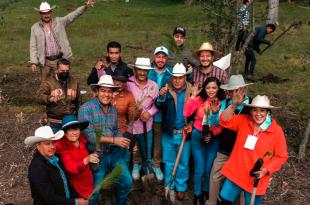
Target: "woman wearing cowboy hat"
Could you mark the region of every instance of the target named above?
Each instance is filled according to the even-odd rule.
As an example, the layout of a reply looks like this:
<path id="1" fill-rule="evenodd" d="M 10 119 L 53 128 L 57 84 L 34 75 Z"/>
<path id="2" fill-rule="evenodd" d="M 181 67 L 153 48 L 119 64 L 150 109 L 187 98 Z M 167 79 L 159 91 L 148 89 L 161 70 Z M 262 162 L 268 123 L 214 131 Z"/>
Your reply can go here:
<path id="1" fill-rule="evenodd" d="M 68 173 L 70 182 L 80 197 L 86 198 L 90 195 L 93 190 L 93 177 L 89 165 L 91 163 L 98 163 L 99 159 L 97 153 L 89 154 L 86 147 L 87 141 L 86 136 L 80 132 L 89 126 L 89 122 L 79 122 L 76 116 L 72 115 L 65 115 L 62 121 L 62 129 L 65 133 L 64 137 L 60 140 L 56 142 L 56 148 L 57 152 L 61 154 L 61 158 L 64 164 L 65 168 Z"/>
<path id="2" fill-rule="evenodd" d="M 255 172 L 255 176 L 259 179 L 255 200 L 255 205 L 259 205 L 268 186 L 271 175 L 280 169 L 287 159 L 288 158 L 286 140 L 282 129 L 275 120 L 271 118 L 270 111 L 276 107 L 272 106 L 268 97 L 257 95 L 250 104 L 246 105 L 251 108 L 250 115 L 234 115 L 237 106 L 243 103 L 242 91 L 235 91 L 233 97 L 233 103 L 220 115 L 220 124 L 222 127 L 230 129 L 237 132 L 237 139 L 234 147 L 229 159 L 224 166 L 221 171 L 226 178 L 221 190 L 219 200 L 219 204 L 231 204 L 242 191 L 245 195 L 245 204 L 248 205 L 250 201 L 252 190 L 253 192 L 254 177 L 250 177 L 250 173 L 255 164 L 258 159 L 263 159 L 263 164 L 259 171 Z"/>

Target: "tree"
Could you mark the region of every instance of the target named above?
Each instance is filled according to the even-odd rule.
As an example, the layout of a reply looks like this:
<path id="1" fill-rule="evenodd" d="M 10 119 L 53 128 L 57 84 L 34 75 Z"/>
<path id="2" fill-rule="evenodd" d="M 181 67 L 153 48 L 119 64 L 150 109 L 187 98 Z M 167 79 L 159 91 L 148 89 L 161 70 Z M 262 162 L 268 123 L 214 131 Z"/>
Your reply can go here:
<path id="1" fill-rule="evenodd" d="M 268 12 L 267 17 L 266 24 L 278 24 L 278 12 L 279 4 L 279 0 L 268 0 Z"/>

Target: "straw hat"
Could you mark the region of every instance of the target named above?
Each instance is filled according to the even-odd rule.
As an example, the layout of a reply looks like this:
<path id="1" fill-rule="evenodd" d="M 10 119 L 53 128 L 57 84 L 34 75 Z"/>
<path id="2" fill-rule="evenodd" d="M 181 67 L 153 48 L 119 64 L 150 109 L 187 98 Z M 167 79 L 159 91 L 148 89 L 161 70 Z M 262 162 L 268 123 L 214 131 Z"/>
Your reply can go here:
<path id="1" fill-rule="evenodd" d="M 91 86 L 102 87 L 107 87 L 115 89 L 120 87 L 119 86 L 115 86 L 113 82 L 112 76 L 110 75 L 104 75 L 102 76 L 101 76 L 97 84 L 91 84 Z"/>
<path id="2" fill-rule="evenodd" d="M 280 108 L 278 107 L 277 107 L 270 105 L 270 101 L 268 97 L 265 95 L 258 95 L 254 98 L 253 98 L 252 102 L 249 104 L 245 104 L 245 106 L 252 107 L 262 108 L 271 109 Z"/>
<path id="3" fill-rule="evenodd" d="M 248 83 L 246 84 L 242 75 L 238 74 L 240 75 L 232 75 L 229 80 L 228 84 L 224 84 L 220 86 L 221 89 L 226 90 L 235 90 L 239 88 L 247 86 L 252 84 L 254 83 Z"/>
<path id="4" fill-rule="evenodd" d="M 213 55 L 215 51 L 213 48 L 212 44 L 208 42 L 204 42 L 200 47 L 198 51 L 196 51 L 196 55 L 199 56 L 200 52 L 203 51 L 210 51 Z"/>
<path id="5" fill-rule="evenodd" d="M 35 132 L 34 136 L 31 136 L 27 137 L 24 141 L 25 144 L 31 146 L 36 144 L 37 143 L 50 140 L 54 140 L 53 141 L 61 139 L 64 135 L 64 131 L 61 130 L 54 134 L 51 127 L 49 126 L 43 126 L 38 128 L 37 128 Z"/>
<path id="6" fill-rule="evenodd" d="M 34 8 L 35 10 L 41 12 L 41 13 L 45 13 L 50 11 L 54 9 L 56 7 L 54 4 L 51 8 L 50 4 L 47 3 L 47 2 L 43 2 L 41 3 L 39 8 Z"/>
<path id="7" fill-rule="evenodd" d="M 136 60 L 135 64 L 128 64 L 129 67 L 134 68 L 134 67 L 137 68 L 147 70 L 155 69 L 151 67 L 151 62 L 149 58 L 139 57 L 137 59 L 136 57 Z"/>

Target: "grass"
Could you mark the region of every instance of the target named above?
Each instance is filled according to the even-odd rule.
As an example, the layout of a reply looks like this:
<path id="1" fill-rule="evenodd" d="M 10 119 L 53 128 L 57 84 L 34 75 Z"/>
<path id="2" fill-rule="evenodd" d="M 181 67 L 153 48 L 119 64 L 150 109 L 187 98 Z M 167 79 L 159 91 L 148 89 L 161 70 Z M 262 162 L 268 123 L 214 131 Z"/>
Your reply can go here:
<path id="1" fill-rule="evenodd" d="M 82 87 L 86 88 L 85 81 L 86 76 L 95 62 L 96 57 L 105 53 L 107 42 L 114 40 L 119 41 L 123 47 L 123 59 L 129 63 L 134 62 L 135 57 L 140 56 L 152 57 L 153 49 L 160 45 L 167 45 L 169 41 L 168 37 L 176 25 L 183 25 L 188 29 L 187 45 L 195 51 L 203 41 L 213 41 L 206 33 L 201 31 L 206 29 L 203 25 L 208 25 L 213 19 L 206 19 L 206 15 L 199 6 L 186 7 L 180 0 L 132 0 L 128 3 L 121 1 L 108 1 L 98 0 L 95 6 L 88 11 L 67 28 L 67 32 L 74 55 L 73 62 L 73 71 L 82 83 Z M 279 96 L 281 106 L 290 110 L 300 113 L 306 117 L 310 118 L 310 110 L 308 89 L 310 85 L 308 78 L 310 74 L 309 65 L 310 49 L 310 27 L 308 23 L 309 10 L 301 8 L 294 4 L 280 3 L 280 25 L 276 32 L 267 38 L 273 39 L 280 33 L 282 29 L 295 20 L 302 21 L 302 26 L 292 30 L 261 56 L 257 56 L 257 75 L 262 76 L 271 73 L 289 81 L 279 84 L 264 84 L 259 82 L 249 88 L 252 94 L 263 94 Z M 31 69 L 27 63 L 29 59 L 29 42 L 31 25 L 39 19 L 38 13 L 32 9 L 39 6 L 40 0 L 3 0 L 0 12 L 0 45 L 0 77 L 5 73 L 13 73 Z M 57 6 L 54 12 L 54 16 L 63 16 L 82 4 L 82 0 L 63 1 L 59 0 L 49 1 Z M 265 3 L 258 2 L 256 12 L 264 12 Z M 240 71 L 243 65 L 238 65 Z M 258 25 L 263 23 L 258 21 Z"/>

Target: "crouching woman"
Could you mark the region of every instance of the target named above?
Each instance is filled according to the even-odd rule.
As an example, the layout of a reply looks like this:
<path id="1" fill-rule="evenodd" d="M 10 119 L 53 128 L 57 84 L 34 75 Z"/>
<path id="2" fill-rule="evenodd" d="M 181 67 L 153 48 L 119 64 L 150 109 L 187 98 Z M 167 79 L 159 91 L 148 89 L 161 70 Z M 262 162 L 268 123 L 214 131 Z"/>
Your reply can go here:
<path id="1" fill-rule="evenodd" d="M 275 120 L 271 118 L 270 111 L 276 107 L 270 105 L 270 101 L 267 96 L 257 96 L 253 99 L 251 104 L 245 105 L 251 107 L 250 115 L 234 115 L 234 112 L 237 106 L 243 102 L 242 94 L 234 93 L 233 100 L 233 104 L 228 107 L 220 116 L 220 124 L 222 127 L 230 129 L 237 133 L 237 139 L 234 147 L 229 159 L 224 166 L 221 171 L 226 178 L 221 190 L 218 204 L 223 205 L 232 204 L 241 192 L 245 192 L 245 204 L 250 205 L 251 194 L 254 189 L 254 180 L 258 181 L 257 190 L 255 198 L 255 205 L 259 205 L 262 201 L 262 197 L 265 193 L 267 189 L 271 175 L 280 169 L 287 159 L 288 158 L 286 140 L 282 129 Z M 255 163 L 260 160 L 259 164 Z M 255 164 L 261 166 L 254 166 Z"/>

